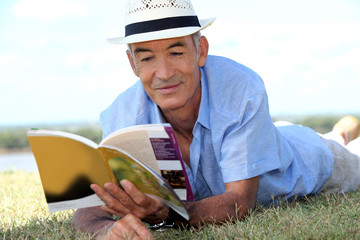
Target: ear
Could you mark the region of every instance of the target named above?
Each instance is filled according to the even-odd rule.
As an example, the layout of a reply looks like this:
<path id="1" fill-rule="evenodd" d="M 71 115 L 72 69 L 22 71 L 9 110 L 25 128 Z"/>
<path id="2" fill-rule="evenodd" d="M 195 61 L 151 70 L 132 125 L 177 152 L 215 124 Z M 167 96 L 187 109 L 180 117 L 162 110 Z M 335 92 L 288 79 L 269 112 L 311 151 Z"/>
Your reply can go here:
<path id="1" fill-rule="evenodd" d="M 209 48 L 209 44 L 207 38 L 205 36 L 201 36 L 200 40 L 199 41 L 198 63 L 199 67 L 200 67 L 204 66 L 208 55 Z"/>
<path id="2" fill-rule="evenodd" d="M 134 73 L 137 77 L 139 77 L 138 74 L 137 69 L 135 64 L 134 59 L 132 55 L 128 49 L 126 52 L 129 62 Z"/>

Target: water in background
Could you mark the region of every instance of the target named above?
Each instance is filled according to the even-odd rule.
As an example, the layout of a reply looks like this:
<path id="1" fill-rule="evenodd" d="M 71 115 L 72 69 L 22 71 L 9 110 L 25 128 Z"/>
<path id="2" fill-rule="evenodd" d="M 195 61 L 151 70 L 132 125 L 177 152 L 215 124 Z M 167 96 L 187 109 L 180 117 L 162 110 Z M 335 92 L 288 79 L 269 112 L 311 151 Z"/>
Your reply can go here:
<path id="1" fill-rule="evenodd" d="M 20 170 L 30 172 L 36 172 L 38 171 L 35 159 L 32 153 L 30 152 L 26 152 L 24 153 L 16 153 L 4 154 L 0 154 L 0 171 L 2 171 L 15 170 L 13 171 Z"/>

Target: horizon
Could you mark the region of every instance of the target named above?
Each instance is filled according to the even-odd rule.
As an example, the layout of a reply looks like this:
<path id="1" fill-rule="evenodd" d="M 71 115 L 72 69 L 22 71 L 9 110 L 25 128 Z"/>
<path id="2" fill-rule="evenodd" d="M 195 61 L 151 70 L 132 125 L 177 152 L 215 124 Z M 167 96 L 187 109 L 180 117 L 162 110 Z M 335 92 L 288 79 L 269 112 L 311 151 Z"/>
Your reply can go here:
<path id="1" fill-rule="evenodd" d="M 100 112 L 110 105 L 117 95 L 137 81 L 130 67 L 125 54 L 126 46 L 107 43 L 105 39 L 122 35 L 124 1 L 111 0 L 104 4 L 94 0 L 67 0 L 51 2 L 44 0 L 13 0 L 0 3 L 0 104 L 1 113 L 0 127 L 22 125 L 59 124 L 69 122 L 98 122 Z M 295 1 L 277 0 L 270 2 L 263 0 L 246 1 L 228 0 L 220 5 L 204 0 L 191 1 L 200 19 L 216 17 L 214 24 L 202 32 L 210 42 L 210 54 L 228 57 L 249 67 L 261 76 L 267 89 L 271 116 L 298 115 L 343 115 L 360 113 L 358 94 L 360 86 L 360 2 L 355 0 L 313 1 L 309 0 Z"/>
<path id="2" fill-rule="evenodd" d="M 96 120 L 91 121 L 87 120 L 71 121 L 64 120 L 66 121 L 50 122 L 30 122 L 18 124 L 13 124 L 11 123 L 3 125 L 0 125 L 0 131 L 3 130 L 13 129 L 26 128 L 30 129 L 33 128 L 44 128 L 42 129 L 51 128 L 60 128 L 65 127 L 70 128 L 75 127 L 73 128 L 88 126 L 93 126 L 100 127 L 100 122 Z M 273 120 L 278 121 L 301 121 L 301 120 L 313 117 L 315 118 L 319 118 L 323 117 L 328 118 L 341 118 L 348 115 L 354 116 L 360 120 L 360 112 L 352 112 L 348 113 L 321 113 L 287 114 L 275 114 L 277 115 L 270 114 Z"/>

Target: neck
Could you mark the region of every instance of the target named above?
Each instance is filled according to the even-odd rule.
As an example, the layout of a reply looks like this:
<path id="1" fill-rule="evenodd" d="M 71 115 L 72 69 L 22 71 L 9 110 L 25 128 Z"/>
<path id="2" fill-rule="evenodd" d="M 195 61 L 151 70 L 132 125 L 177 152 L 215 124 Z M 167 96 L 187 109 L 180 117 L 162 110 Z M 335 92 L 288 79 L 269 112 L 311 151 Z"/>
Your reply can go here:
<path id="1" fill-rule="evenodd" d="M 190 101 L 182 107 L 178 109 L 172 110 L 162 111 L 165 118 L 168 123 L 170 123 L 174 130 L 174 131 L 188 139 L 192 139 L 192 132 L 195 124 L 197 120 L 200 106 L 201 98 L 201 94 L 200 94 L 195 98 Z"/>

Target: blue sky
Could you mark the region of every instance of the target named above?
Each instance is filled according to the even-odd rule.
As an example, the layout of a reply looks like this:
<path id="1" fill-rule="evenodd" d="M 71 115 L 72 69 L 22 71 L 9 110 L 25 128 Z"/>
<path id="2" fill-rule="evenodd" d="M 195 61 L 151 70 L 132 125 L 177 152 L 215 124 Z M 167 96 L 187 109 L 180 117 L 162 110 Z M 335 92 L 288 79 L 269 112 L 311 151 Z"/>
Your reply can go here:
<path id="1" fill-rule="evenodd" d="M 125 53 L 126 47 L 105 42 L 105 38 L 123 36 L 123 9 L 126 1 L 64 0 L 13 0 L 0 2 L 0 126 L 12 125 L 85 121 L 93 122 L 98 120 L 99 113 L 109 105 L 119 93 L 125 90 L 137 80 L 130 69 Z M 356 0 L 273 0 L 227 0 L 221 1 L 193 0 L 193 5 L 200 18 L 217 17 L 215 23 L 203 32 L 210 42 L 210 53 L 229 57 L 251 68 L 261 75 L 268 91 L 271 115 L 287 114 L 340 113 L 360 113 L 360 1 Z"/>

